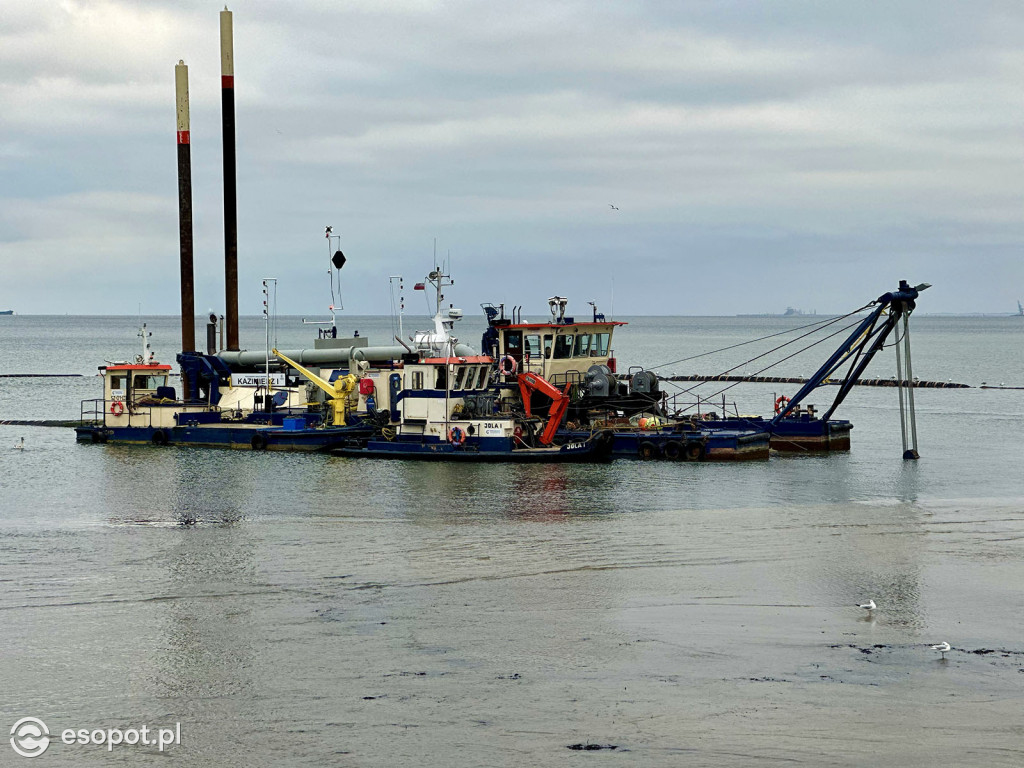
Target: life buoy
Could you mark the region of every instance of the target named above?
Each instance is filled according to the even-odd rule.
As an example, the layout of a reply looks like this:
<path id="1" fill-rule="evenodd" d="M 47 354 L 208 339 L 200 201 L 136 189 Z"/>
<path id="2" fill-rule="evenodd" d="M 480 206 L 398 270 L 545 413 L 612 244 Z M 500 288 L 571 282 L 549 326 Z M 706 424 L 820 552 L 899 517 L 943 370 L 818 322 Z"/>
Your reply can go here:
<path id="1" fill-rule="evenodd" d="M 458 427 L 452 427 L 449 432 L 449 440 L 452 445 L 457 446 L 461 446 L 465 440 L 465 433 Z"/>
<path id="2" fill-rule="evenodd" d="M 111 403 L 110 409 L 110 413 L 114 416 L 119 416 L 123 414 L 125 409 L 123 401 L 116 400 Z"/>
<path id="3" fill-rule="evenodd" d="M 502 374 L 510 377 L 516 373 L 518 366 L 517 360 L 510 355 L 505 355 L 499 362 L 499 369 Z"/>
<path id="4" fill-rule="evenodd" d="M 778 414 L 782 412 L 790 402 L 790 398 L 784 396 L 779 396 L 775 402 L 774 408 L 774 412 Z"/>

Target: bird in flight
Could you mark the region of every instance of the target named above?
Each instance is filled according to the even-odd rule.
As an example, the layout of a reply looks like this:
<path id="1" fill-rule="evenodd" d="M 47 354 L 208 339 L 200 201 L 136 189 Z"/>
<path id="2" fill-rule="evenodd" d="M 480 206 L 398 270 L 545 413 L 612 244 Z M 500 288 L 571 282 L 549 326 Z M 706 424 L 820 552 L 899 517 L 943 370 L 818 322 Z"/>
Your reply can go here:
<path id="1" fill-rule="evenodd" d="M 869 601 L 865 603 L 857 605 L 858 607 L 864 609 L 869 612 L 874 610 L 878 607 L 873 599 L 869 599 Z"/>
<path id="2" fill-rule="evenodd" d="M 610 208 L 617 211 L 619 210 L 619 208 L 613 204 L 609 203 Z"/>
<path id="3" fill-rule="evenodd" d="M 939 651 L 944 659 L 945 653 L 951 650 L 951 645 L 947 642 L 942 642 L 942 643 L 931 646 L 931 649 Z"/>

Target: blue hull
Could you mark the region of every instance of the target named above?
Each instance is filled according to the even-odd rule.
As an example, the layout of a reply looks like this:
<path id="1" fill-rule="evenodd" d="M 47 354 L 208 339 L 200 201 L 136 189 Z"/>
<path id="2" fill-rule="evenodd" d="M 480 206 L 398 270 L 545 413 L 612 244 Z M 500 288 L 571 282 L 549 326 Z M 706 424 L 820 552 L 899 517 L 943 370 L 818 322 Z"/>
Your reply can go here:
<path id="1" fill-rule="evenodd" d="M 853 426 L 849 420 L 833 420 L 825 421 L 802 414 L 792 418 L 786 417 L 773 426 L 770 419 L 762 418 L 734 418 L 701 422 L 701 425 L 716 429 L 753 429 L 769 432 L 771 437 L 770 445 L 771 450 L 784 453 L 793 453 L 849 451 L 851 446 L 850 434 Z"/>
<path id="2" fill-rule="evenodd" d="M 173 445 L 195 447 L 216 447 L 240 449 L 309 452 L 328 451 L 358 437 L 368 435 L 368 430 L 363 426 L 333 427 L 318 429 L 285 429 L 281 427 L 251 424 L 200 424 L 162 429 L 148 427 L 121 427 L 81 426 L 76 428 L 76 438 L 79 442 L 130 445 Z"/>
<path id="3" fill-rule="evenodd" d="M 766 431 L 731 429 L 691 431 L 662 431 L 616 430 L 614 434 L 612 453 L 613 458 L 657 459 L 681 461 L 717 461 L 762 460 L 769 458 L 769 436 Z M 557 434 L 564 439 L 584 439 L 589 433 L 564 431 Z"/>
<path id="4" fill-rule="evenodd" d="M 331 451 L 336 455 L 350 457 L 403 459 L 472 462 L 556 463 L 571 462 L 595 462 L 608 461 L 611 457 L 611 439 L 599 437 L 593 440 L 588 439 L 559 446 L 540 448 L 515 447 L 511 439 L 474 440 L 470 437 L 464 445 L 456 446 L 448 442 L 420 440 L 397 440 L 391 441 L 380 439 L 360 440 Z"/>

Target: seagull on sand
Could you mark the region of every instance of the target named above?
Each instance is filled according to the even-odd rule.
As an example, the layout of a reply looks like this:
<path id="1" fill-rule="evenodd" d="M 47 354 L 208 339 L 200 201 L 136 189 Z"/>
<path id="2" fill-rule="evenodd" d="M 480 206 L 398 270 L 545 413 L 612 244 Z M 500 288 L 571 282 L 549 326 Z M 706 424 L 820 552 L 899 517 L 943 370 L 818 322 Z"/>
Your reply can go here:
<path id="1" fill-rule="evenodd" d="M 867 611 L 872 611 L 876 609 L 877 605 L 873 599 L 869 599 L 866 603 L 859 604 L 858 607 Z"/>
<path id="2" fill-rule="evenodd" d="M 942 643 L 930 646 L 932 650 L 940 651 L 943 660 L 945 657 L 945 653 L 951 650 L 951 645 L 947 642 L 942 642 Z"/>

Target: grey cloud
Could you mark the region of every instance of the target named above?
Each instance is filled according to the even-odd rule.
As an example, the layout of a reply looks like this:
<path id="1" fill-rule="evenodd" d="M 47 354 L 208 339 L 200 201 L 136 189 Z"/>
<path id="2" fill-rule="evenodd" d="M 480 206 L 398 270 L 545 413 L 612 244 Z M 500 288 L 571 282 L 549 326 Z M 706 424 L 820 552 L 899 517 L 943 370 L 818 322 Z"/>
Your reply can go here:
<path id="1" fill-rule="evenodd" d="M 789 305 L 841 310 L 860 303 L 902 276 L 936 283 L 927 301 L 938 310 L 1004 309 L 1023 289 L 1019 83 L 1024 69 L 1019 47 L 1024 15 L 1018 4 L 673 2 L 659 3 L 331 3 L 234 3 L 238 132 L 240 252 L 243 288 L 272 271 L 282 279 L 283 311 L 301 313 L 322 303 L 322 226 L 332 223 L 346 238 L 348 280 L 367 284 L 351 297 L 351 312 L 383 312 L 387 273 L 425 271 L 435 236 L 455 257 L 460 304 L 490 299 L 539 303 L 554 290 L 582 299 L 607 295 L 614 275 L 617 312 L 722 312 L 773 311 Z M 46 5 L 8 0 L 0 47 L 5 214 L 0 214 L 0 260 L 33 311 L 47 311 L 56 283 L 34 286 L 55 245 L 37 223 L 61 220 L 89 257 L 132 266 L 144 250 L 162 288 L 98 285 L 114 311 L 135 311 L 140 290 L 152 297 L 153 311 L 173 312 L 177 304 L 173 65 L 181 57 L 190 64 L 199 305 L 219 305 L 221 242 L 218 7 L 198 2 L 82 2 Z M 70 279 L 62 307 L 78 300 Z"/>

